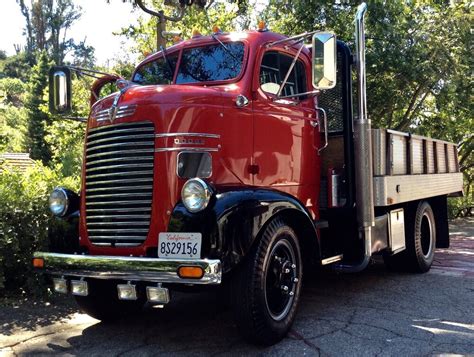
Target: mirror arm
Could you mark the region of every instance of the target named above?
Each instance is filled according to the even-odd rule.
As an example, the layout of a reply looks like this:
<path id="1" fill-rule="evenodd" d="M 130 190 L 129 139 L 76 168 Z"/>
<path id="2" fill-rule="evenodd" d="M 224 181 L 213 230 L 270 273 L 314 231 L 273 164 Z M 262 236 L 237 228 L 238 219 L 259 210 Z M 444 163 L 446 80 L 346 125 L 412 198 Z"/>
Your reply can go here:
<path id="1" fill-rule="evenodd" d="M 282 99 L 298 97 L 300 97 L 308 95 L 318 95 L 320 92 L 320 90 L 312 90 L 314 91 L 310 91 L 296 94 L 291 95 L 281 96 L 277 98 L 275 98 L 275 100 Z"/>
<path id="2" fill-rule="evenodd" d="M 80 75 L 84 75 L 99 79 L 102 76 L 111 75 L 110 73 L 103 72 L 86 68 L 70 66 L 64 66 L 66 67 Z M 112 74 L 112 75 L 116 75 L 117 74 Z M 97 75 L 102 75 L 100 76 Z"/>
<path id="3" fill-rule="evenodd" d="M 303 40 L 319 31 L 314 31 L 310 32 L 305 32 L 301 34 L 290 37 L 280 40 L 275 41 L 270 43 L 266 45 L 266 48 L 270 48 L 279 44 L 284 43 L 289 41 L 300 40 L 295 43 L 295 44 Z"/>
<path id="4" fill-rule="evenodd" d="M 83 123 L 87 122 L 88 119 L 83 117 L 79 117 L 65 116 L 60 116 L 60 119 L 64 119 L 68 120 L 77 121 Z"/>
<path id="5" fill-rule="evenodd" d="M 304 47 L 304 46 L 302 43 L 300 48 L 293 59 L 293 60 L 288 70 L 282 83 L 281 84 L 279 89 L 276 95 L 277 99 L 281 99 L 281 97 L 280 96 L 283 89 L 286 84 L 289 77 L 292 71 L 301 52 Z M 299 42 L 303 42 L 304 38 L 303 38 L 299 40 Z"/>

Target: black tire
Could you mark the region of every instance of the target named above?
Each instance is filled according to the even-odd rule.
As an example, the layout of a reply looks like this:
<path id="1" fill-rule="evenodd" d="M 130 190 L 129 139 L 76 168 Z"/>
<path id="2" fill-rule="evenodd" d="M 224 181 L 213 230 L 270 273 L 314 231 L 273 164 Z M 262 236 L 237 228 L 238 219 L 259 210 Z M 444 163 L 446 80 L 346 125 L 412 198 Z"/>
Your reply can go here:
<path id="1" fill-rule="evenodd" d="M 142 309 L 145 303 L 145 299 L 139 296 L 138 300 L 131 301 L 119 300 L 117 292 L 117 282 L 114 282 L 102 280 L 88 280 L 88 288 L 89 292 L 88 296 L 74 296 L 75 300 L 82 311 L 94 318 L 106 322 L 112 322 L 139 313 Z"/>
<path id="2" fill-rule="evenodd" d="M 405 224 L 405 229 L 406 249 L 400 253 L 393 256 L 388 256 L 384 257 L 387 266 L 394 270 L 401 270 L 419 273 L 424 273 L 430 270 L 433 261 L 436 244 L 436 225 L 433 211 L 430 205 L 427 201 L 420 201 L 415 210 L 406 209 Z"/>
<path id="3" fill-rule="evenodd" d="M 260 238 L 248 255 L 232 281 L 232 292 L 231 301 L 235 320 L 238 328 L 243 337 L 249 342 L 261 345 L 271 345 L 280 341 L 288 332 L 295 318 L 300 295 L 303 269 L 299 242 L 294 230 L 278 218 L 271 221 L 269 225 L 265 228 Z"/>

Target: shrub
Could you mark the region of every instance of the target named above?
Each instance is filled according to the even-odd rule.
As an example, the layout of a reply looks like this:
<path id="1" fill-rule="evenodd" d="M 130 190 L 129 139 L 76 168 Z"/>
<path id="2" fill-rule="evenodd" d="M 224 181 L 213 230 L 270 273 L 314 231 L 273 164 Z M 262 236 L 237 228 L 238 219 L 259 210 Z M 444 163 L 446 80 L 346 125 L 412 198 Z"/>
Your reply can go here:
<path id="1" fill-rule="evenodd" d="M 53 188 L 60 185 L 77 191 L 79 184 L 79 178 L 64 178 L 57 174 L 56 170 L 45 167 L 38 161 L 35 166 L 29 169 L 26 173 L 22 173 L 4 168 L 0 173 L 0 237 L 0 290 L 15 292 L 23 290 L 28 293 L 39 294 L 44 291 L 43 278 L 32 271 L 31 261 L 33 252 L 37 250 L 47 249 L 49 244 L 48 233 L 49 225 L 53 220 L 48 208 L 48 197 Z"/>

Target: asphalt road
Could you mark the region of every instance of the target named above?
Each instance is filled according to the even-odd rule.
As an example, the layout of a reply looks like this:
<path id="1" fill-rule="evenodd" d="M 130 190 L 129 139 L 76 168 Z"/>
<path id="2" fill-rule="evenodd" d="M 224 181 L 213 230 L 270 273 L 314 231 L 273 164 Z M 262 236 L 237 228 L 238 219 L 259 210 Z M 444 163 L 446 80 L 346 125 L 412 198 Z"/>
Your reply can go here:
<path id="1" fill-rule="evenodd" d="M 289 335 L 280 344 L 267 348 L 257 348 L 242 341 L 232 321 L 230 312 L 217 303 L 216 296 L 212 294 L 189 294 L 178 296 L 164 309 L 149 309 L 133 319 L 114 325 L 107 325 L 78 312 L 70 299 L 59 299 L 48 305 L 23 303 L 18 306 L 0 306 L 0 356 L 48 354 L 90 356 L 134 356 L 164 354 L 169 355 L 291 355 L 376 356 L 380 355 L 413 356 L 447 354 L 474 355 L 474 218 L 454 221 L 451 228 L 452 248 L 436 252 L 434 266 L 428 274 L 414 275 L 388 272 L 382 263 L 376 263 L 363 273 L 348 275 L 325 272 L 306 282 L 297 319 Z"/>

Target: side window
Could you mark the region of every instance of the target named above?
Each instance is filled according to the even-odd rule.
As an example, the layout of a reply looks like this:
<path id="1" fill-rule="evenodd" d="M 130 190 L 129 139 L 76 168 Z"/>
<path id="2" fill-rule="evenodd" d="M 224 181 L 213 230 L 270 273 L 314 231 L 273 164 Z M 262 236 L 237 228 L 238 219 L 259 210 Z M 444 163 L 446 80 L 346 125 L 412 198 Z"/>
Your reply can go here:
<path id="1" fill-rule="evenodd" d="M 260 84 L 263 91 L 273 94 L 277 94 L 280 87 L 290 67 L 294 57 L 274 51 L 269 51 L 264 54 L 260 69 Z M 298 59 L 293 68 L 281 93 L 282 96 L 290 96 L 292 95 L 306 92 L 306 76 L 303 62 Z"/>
<path id="2" fill-rule="evenodd" d="M 177 62 L 177 54 L 172 54 L 167 56 L 167 61 L 162 57 L 159 58 L 151 62 L 146 63 L 137 70 L 134 76 L 132 81 L 139 84 L 144 85 L 168 84 L 172 83 L 175 70 Z"/>

